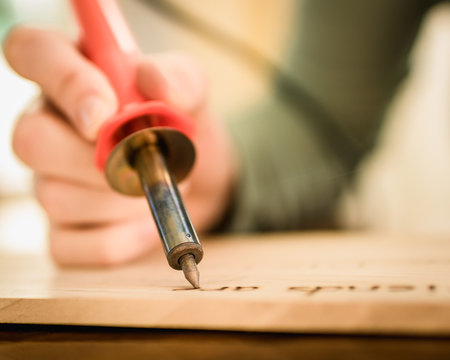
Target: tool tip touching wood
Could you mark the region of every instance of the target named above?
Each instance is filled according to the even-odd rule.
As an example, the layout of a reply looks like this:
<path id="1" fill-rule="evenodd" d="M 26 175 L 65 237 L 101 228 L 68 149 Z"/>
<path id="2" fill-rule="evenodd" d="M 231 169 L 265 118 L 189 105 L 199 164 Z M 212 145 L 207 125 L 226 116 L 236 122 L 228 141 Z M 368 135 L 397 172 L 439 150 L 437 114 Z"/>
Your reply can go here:
<path id="1" fill-rule="evenodd" d="M 200 288 L 199 279 L 199 273 L 196 265 L 195 258 L 190 254 L 186 254 L 180 259 L 180 263 L 185 277 L 193 287 L 197 289 Z"/>
<path id="2" fill-rule="evenodd" d="M 203 258 L 203 250 L 177 188 L 177 183 L 185 178 L 193 166 L 195 155 L 195 151 L 192 140 L 194 120 L 161 102 L 144 98 L 136 85 L 136 68 L 140 52 L 114 0 L 71 0 L 80 24 L 81 36 L 80 45 L 85 55 L 102 70 L 115 90 L 119 104 L 119 111 L 103 125 L 99 133 L 96 150 L 96 161 L 99 168 L 104 171 L 107 179 L 112 188 L 126 195 L 146 195 L 169 265 L 176 270 L 183 270 L 185 277 L 195 288 L 199 288 L 199 275 L 196 264 Z"/>

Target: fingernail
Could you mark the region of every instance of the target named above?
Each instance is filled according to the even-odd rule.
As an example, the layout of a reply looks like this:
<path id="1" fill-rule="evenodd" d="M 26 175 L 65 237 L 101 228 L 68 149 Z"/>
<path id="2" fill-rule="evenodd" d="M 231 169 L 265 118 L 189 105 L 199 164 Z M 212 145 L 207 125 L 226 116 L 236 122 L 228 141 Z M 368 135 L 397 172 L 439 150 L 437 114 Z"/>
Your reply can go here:
<path id="1" fill-rule="evenodd" d="M 112 115 L 113 110 L 105 100 L 100 97 L 96 95 L 89 95 L 81 100 L 79 108 L 80 129 L 87 137 L 91 139 L 95 138 L 97 132 L 101 124 L 105 121 L 108 116 Z"/>

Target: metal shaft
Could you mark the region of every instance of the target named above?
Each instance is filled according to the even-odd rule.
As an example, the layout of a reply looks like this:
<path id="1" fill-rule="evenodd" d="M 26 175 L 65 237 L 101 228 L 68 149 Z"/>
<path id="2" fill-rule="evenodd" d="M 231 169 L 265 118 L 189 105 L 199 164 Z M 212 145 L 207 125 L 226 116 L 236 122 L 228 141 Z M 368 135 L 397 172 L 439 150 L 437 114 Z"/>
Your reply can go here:
<path id="1" fill-rule="evenodd" d="M 136 152 L 134 156 L 134 166 L 138 172 L 141 183 L 144 190 L 154 219 L 156 224 L 169 265 L 173 268 L 179 270 L 183 270 L 186 279 L 195 287 L 199 287 L 199 276 L 196 264 L 199 263 L 203 255 L 203 251 L 194 228 L 187 213 L 176 184 L 169 171 L 158 144 L 151 143 L 142 146 Z"/>

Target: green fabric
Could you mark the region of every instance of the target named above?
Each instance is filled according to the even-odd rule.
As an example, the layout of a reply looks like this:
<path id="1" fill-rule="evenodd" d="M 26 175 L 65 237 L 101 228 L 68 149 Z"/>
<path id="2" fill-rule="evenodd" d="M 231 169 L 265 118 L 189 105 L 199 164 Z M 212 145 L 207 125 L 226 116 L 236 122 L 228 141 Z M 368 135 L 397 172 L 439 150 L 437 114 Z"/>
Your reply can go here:
<path id="1" fill-rule="evenodd" d="M 5 0 L 1 0 L 0 3 L 0 43 L 2 42 L 6 34 L 11 26 L 13 25 L 14 21 L 14 14 L 11 6 L 9 1 Z"/>
<path id="2" fill-rule="evenodd" d="M 237 118 L 230 126 L 240 157 L 242 171 L 227 218 L 221 230 L 230 231 L 249 231 L 282 230 L 324 227 L 333 225 L 333 216 L 339 195 L 351 181 L 358 162 L 373 146 L 387 106 L 399 83 L 408 71 L 408 56 L 424 15 L 434 2 L 421 0 L 310 0 L 299 2 L 285 63 L 281 65 L 286 75 L 274 77 L 274 95 Z"/>

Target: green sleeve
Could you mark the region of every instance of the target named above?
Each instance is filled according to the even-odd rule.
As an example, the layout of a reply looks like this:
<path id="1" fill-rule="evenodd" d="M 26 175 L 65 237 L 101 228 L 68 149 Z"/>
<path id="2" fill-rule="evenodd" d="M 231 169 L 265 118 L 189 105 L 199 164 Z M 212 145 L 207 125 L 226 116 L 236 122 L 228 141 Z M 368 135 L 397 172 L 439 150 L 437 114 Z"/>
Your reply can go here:
<path id="1" fill-rule="evenodd" d="M 274 93 L 254 108 L 240 115 L 230 126 L 239 156 L 241 171 L 229 212 L 222 229 L 228 231 L 255 231 L 300 229 L 332 226 L 336 203 L 342 191 L 351 181 L 358 162 L 364 154 L 373 147 L 386 107 L 401 79 L 407 74 L 409 53 L 423 17 L 432 2 L 405 0 L 378 0 L 374 1 L 354 0 L 310 0 L 299 3 L 293 24 L 292 37 L 282 70 L 274 73 Z"/>
<path id="2" fill-rule="evenodd" d="M 10 2 L 7 0 L 3 0 L 1 1 L 0 2 L 0 43 L 2 43 L 5 36 L 9 30 L 12 25 L 14 24 L 14 20 L 15 20 L 13 11 Z"/>

